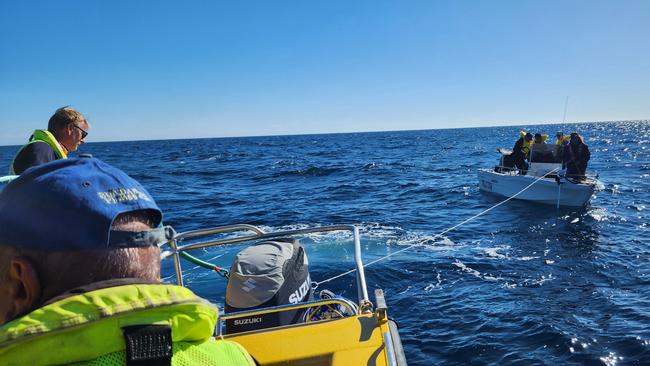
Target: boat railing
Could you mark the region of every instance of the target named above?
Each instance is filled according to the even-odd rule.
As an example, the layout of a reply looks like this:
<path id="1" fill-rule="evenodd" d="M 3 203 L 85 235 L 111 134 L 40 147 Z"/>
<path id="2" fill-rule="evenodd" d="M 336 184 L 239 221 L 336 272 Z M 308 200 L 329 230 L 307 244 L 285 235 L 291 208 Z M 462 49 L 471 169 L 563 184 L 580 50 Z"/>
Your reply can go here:
<path id="1" fill-rule="evenodd" d="M 499 165 L 495 165 L 494 170 L 496 172 L 502 174 L 516 175 L 519 171 L 519 169 L 515 167 L 511 167 L 505 166 L 502 164 L 497 164 Z"/>
<path id="2" fill-rule="evenodd" d="M 184 282 L 181 261 L 181 253 L 204 248 L 249 242 L 253 242 L 311 234 L 344 231 L 352 233 L 355 256 L 354 254 L 357 293 L 360 308 L 365 308 L 370 303 L 367 290 L 364 268 L 361 256 L 361 249 L 359 229 L 353 225 L 335 225 L 271 232 L 267 233 L 255 226 L 242 224 L 237 224 L 189 231 L 178 233 L 168 242 L 169 250 L 162 251 L 161 258 L 172 257 L 176 276 L 177 285 L 184 286 Z M 219 235 L 230 235 L 226 237 L 214 239 L 208 237 Z M 197 240 L 187 244 L 182 243 L 190 239 Z M 239 233 L 241 235 L 231 235 Z"/>
<path id="3" fill-rule="evenodd" d="M 535 162 L 531 162 L 528 167 L 527 174 L 534 177 L 539 177 L 546 176 L 553 179 L 556 174 L 553 173 L 560 171 L 562 167 L 562 163 L 555 163 Z M 554 176 L 547 176 L 551 173 Z"/>

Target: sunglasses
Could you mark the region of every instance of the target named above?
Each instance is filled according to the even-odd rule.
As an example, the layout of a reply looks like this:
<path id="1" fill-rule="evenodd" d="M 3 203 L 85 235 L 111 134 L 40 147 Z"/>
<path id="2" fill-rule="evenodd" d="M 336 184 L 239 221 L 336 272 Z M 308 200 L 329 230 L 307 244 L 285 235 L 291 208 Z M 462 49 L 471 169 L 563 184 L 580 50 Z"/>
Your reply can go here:
<path id="1" fill-rule="evenodd" d="M 84 139 L 88 136 L 88 132 L 80 127 L 73 123 L 72 125 L 76 128 L 80 130 L 82 134 L 82 139 Z"/>

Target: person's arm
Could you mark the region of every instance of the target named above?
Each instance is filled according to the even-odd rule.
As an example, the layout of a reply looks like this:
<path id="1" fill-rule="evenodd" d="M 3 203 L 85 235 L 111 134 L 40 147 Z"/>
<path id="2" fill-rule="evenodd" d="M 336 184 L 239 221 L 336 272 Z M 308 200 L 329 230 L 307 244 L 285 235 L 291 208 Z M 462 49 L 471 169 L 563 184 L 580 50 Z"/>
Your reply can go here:
<path id="1" fill-rule="evenodd" d="M 522 147 L 523 149 L 523 144 L 522 139 L 518 139 L 513 148 L 513 154 L 517 155 L 522 154 L 523 154 Z"/>
<path id="2" fill-rule="evenodd" d="M 17 156 L 14 163 L 14 169 L 17 174 L 21 174 L 30 167 L 40 165 L 57 159 L 57 158 L 52 148 L 46 142 L 35 142 L 25 147 Z"/>

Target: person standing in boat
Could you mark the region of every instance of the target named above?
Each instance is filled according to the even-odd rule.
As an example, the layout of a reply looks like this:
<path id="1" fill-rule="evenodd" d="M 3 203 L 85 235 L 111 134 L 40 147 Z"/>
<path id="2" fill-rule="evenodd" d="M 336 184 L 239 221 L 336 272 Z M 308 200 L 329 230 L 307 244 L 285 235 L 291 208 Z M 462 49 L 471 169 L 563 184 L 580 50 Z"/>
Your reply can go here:
<path id="1" fill-rule="evenodd" d="M 28 143 L 21 147 L 14 159 L 11 165 L 10 174 L 21 174 L 28 168 L 59 159 L 66 159 L 69 152 L 76 151 L 79 146 L 84 142 L 88 134 L 89 124 L 83 115 L 69 106 L 65 106 L 56 110 L 56 111 L 49 120 L 47 130 L 35 130 L 29 139 Z"/>
<path id="2" fill-rule="evenodd" d="M 534 137 L 534 141 L 531 147 L 531 151 L 530 162 L 534 162 L 549 163 L 554 161 L 553 151 L 545 144 L 548 139 L 548 134 L 535 133 Z"/>
<path id="3" fill-rule="evenodd" d="M 556 139 L 555 144 L 561 146 L 565 146 L 563 145 L 568 144 L 569 138 L 570 140 L 570 135 L 566 137 L 562 131 L 558 131 L 557 133 L 556 131 Z"/>
<path id="4" fill-rule="evenodd" d="M 537 144 L 545 144 L 547 139 L 548 139 L 548 134 L 546 134 L 536 133 L 534 136 L 534 143 Z"/>
<path id="5" fill-rule="evenodd" d="M 566 168 L 566 176 L 569 177 L 580 180 L 584 180 L 588 163 L 590 159 L 590 152 L 588 147 L 584 142 L 583 138 L 577 132 L 573 132 L 570 136 L 569 144 L 564 148 L 563 167 Z"/>
<path id="6" fill-rule="evenodd" d="M 526 133 L 522 131 L 520 134 L 520 139 L 518 139 L 513 148 L 511 155 L 510 155 L 514 164 L 519 170 L 519 174 L 525 174 L 528 167 L 526 160 L 530 151 L 530 147 L 534 136 L 530 133 Z"/>

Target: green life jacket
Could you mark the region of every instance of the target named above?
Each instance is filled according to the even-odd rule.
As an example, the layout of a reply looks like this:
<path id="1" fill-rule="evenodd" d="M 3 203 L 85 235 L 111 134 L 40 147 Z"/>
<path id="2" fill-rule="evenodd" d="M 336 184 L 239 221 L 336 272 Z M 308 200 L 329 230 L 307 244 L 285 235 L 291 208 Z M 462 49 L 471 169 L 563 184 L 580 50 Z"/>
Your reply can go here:
<path id="1" fill-rule="evenodd" d="M 86 365 L 126 365 L 126 355 L 123 328 L 136 325 L 165 325 L 170 326 L 173 350 L 172 365 L 256 365 L 249 354 L 237 343 L 212 339 L 218 314 L 213 305 L 195 295 L 189 290 L 180 286 L 161 284 L 130 284 L 91 291 L 81 294 L 70 296 L 46 305 L 22 317 L 0 326 L 0 360 L 2 365 L 58 365 L 63 364 Z"/>
<path id="2" fill-rule="evenodd" d="M 46 130 L 35 130 L 33 134 L 30 137 L 29 142 L 21 147 L 16 155 L 16 157 L 21 153 L 23 149 L 30 145 L 34 143 L 41 142 L 47 143 L 53 150 L 58 159 L 67 159 L 67 154 L 65 149 L 61 145 L 50 131 Z M 10 172 L 12 175 L 15 174 L 14 164 L 12 161 Z"/>

